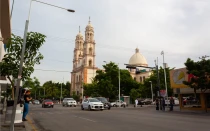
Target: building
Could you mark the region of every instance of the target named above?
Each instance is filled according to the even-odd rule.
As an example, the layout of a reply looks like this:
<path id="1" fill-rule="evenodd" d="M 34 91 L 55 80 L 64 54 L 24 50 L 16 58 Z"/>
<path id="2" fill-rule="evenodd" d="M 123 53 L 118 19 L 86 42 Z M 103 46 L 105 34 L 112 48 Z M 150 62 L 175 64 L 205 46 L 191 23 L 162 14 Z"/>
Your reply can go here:
<path id="1" fill-rule="evenodd" d="M 142 83 L 146 80 L 145 79 L 150 77 L 151 73 L 152 73 L 150 69 L 148 69 L 141 67 L 136 68 L 138 69 L 129 69 L 130 74 L 134 80 L 136 80 L 138 82 Z M 129 61 L 129 65 L 132 66 L 141 66 L 148 67 L 148 64 L 146 58 L 140 53 L 138 47 L 137 49 L 136 47 L 135 52 L 131 57 Z M 136 72 L 138 70 L 142 73 L 136 73 Z"/>
<path id="2" fill-rule="evenodd" d="M 179 96 L 180 110 L 193 110 L 204 111 L 209 112 L 210 110 L 210 90 L 203 91 L 199 90 L 196 91 L 196 98 L 195 96 L 194 89 L 189 87 L 189 86 L 183 84 L 183 81 L 190 81 L 190 78 L 191 76 L 187 74 L 187 72 L 186 68 L 182 68 L 178 69 L 172 70 L 170 72 L 170 78 L 171 88 L 173 88 L 173 92 Z"/>
<path id="3" fill-rule="evenodd" d="M 11 37 L 11 33 L 10 16 L 10 7 L 9 0 L 0 0 L 0 62 L 1 62 L 5 54 L 5 44 L 7 43 L 7 39 Z M 7 86 L 10 82 L 5 77 L 1 76 L 1 71 L 0 74 L 0 101 L 2 97 L 1 95 L 2 91 L 6 91 L 6 88 Z M 2 106 L 0 102 L 0 110 L 2 110 Z"/>
<path id="4" fill-rule="evenodd" d="M 90 19 L 89 22 L 85 30 L 85 39 L 79 29 L 79 33 L 77 35 L 75 40 L 75 44 L 73 60 L 73 69 L 71 73 L 71 93 L 75 92 L 77 95 L 81 95 L 83 93 L 83 89 L 82 87 L 83 83 L 87 84 L 92 82 L 92 78 L 94 78 L 98 69 L 95 65 L 95 55 L 96 57 L 95 51 L 95 47 L 94 30 L 93 26 L 91 24 Z"/>

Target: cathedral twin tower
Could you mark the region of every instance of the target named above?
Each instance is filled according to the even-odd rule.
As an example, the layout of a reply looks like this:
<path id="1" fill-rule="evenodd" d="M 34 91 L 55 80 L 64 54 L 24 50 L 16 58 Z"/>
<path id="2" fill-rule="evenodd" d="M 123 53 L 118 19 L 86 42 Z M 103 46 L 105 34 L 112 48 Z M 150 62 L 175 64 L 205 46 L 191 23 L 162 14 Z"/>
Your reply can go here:
<path id="1" fill-rule="evenodd" d="M 92 78 L 94 78 L 96 73 L 97 67 L 95 67 L 95 46 L 94 33 L 94 29 L 90 22 L 90 18 L 85 30 L 85 38 L 84 40 L 83 36 L 80 31 L 80 27 L 79 30 L 79 32 L 76 37 L 75 42 L 74 54 L 73 61 L 73 69 L 71 73 L 71 94 L 75 93 L 75 94 L 83 96 L 83 83 L 90 83 L 92 82 Z"/>

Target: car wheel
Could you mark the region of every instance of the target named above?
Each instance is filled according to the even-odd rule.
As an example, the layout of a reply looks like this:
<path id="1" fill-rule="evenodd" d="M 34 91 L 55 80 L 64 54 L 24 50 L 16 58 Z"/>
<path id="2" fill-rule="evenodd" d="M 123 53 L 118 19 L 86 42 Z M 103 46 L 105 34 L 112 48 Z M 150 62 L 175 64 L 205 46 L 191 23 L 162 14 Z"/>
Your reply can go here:
<path id="1" fill-rule="evenodd" d="M 107 109 L 110 110 L 112 108 L 110 107 Z"/>
<path id="2" fill-rule="evenodd" d="M 91 109 L 90 104 L 88 107 L 89 112 Z"/>
<path id="3" fill-rule="evenodd" d="M 99 109 L 102 111 L 103 111 L 103 109 Z"/>
<path id="4" fill-rule="evenodd" d="M 65 106 L 64 104 L 63 107 Z"/>
<path id="5" fill-rule="evenodd" d="M 51 106 L 52 109 L 54 106 Z"/>
<path id="6" fill-rule="evenodd" d="M 115 103 L 113 106 L 114 107 L 116 107 Z"/>
<path id="7" fill-rule="evenodd" d="M 81 110 L 84 110 L 83 106 L 81 104 Z"/>
<path id="8" fill-rule="evenodd" d="M 73 106 L 76 107 L 76 105 Z"/>

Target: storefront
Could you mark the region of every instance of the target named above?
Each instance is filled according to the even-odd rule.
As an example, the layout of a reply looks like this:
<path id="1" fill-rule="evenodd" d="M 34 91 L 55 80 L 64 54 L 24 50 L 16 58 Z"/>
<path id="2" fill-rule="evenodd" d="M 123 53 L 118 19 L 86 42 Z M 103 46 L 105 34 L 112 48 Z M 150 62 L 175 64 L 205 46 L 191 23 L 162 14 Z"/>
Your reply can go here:
<path id="1" fill-rule="evenodd" d="M 204 112 L 210 111 L 210 90 L 206 90 L 205 92 L 200 90 L 196 90 L 196 94 L 194 93 L 194 89 L 187 86 L 183 84 L 183 81 L 187 81 L 189 80 L 186 68 L 180 68 L 182 69 L 171 70 L 170 73 L 170 80 L 171 86 L 173 89 L 174 94 L 178 94 L 179 98 L 180 108 L 180 110 L 191 110 L 206 111 Z"/>

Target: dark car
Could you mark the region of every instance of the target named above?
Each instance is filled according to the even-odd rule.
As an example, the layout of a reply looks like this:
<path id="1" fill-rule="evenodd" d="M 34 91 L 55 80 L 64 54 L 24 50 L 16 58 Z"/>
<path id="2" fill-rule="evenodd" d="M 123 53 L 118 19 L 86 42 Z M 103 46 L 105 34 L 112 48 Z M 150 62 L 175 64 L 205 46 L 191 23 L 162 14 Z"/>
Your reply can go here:
<path id="1" fill-rule="evenodd" d="M 107 101 L 107 99 L 103 97 L 96 97 L 96 99 L 97 99 L 103 103 L 104 104 L 104 108 L 108 109 L 109 111 L 111 108 L 111 103 Z"/>
<path id="2" fill-rule="evenodd" d="M 42 108 L 50 107 L 53 108 L 54 106 L 54 104 L 52 100 L 48 99 L 47 99 L 43 101 L 42 104 Z"/>
<path id="3" fill-rule="evenodd" d="M 152 99 L 151 98 L 147 98 L 142 101 L 142 102 L 144 105 L 148 105 L 152 104 Z"/>

